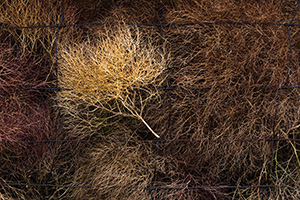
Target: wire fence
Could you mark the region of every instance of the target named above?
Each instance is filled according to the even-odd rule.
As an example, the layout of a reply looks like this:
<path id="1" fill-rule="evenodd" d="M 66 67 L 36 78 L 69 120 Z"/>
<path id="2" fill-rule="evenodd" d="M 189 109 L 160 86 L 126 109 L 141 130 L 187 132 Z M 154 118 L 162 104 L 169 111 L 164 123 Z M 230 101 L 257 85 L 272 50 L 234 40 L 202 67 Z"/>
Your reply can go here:
<path id="1" fill-rule="evenodd" d="M 65 1 L 62 0 L 61 19 L 61 24 L 42 26 L 29 26 L 19 27 L 9 26 L 11 27 L 0 26 L 0 29 L 36 29 L 51 28 L 56 29 L 55 54 L 56 61 L 55 59 L 56 74 L 58 74 L 58 41 L 61 29 L 77 26 L 91 26 L 112 25 L 116 25 L 151 26 L 159 27 L 161 37 L 164 38 L 164 28 L 173 26 L 218 25 L 226 24 L 243 26 L 244 25 L 253 25 L 276 26 L 285 26 L 287 30 L 287 35 L 290 51 L 290 55 L 286 80 L 289 80 L 292 61 L 292 57 L 293 53 L 291 32 L 289 27 L 300 26 L 300 25 L 293 22 L 299 10 L 300 1 L 299 1 L 295 12 L 289 23 L 259 22 L 221 21 L 204 22 L 182 23 L 169 23 L 166 21 L 165 10 L 165 5 L 163 0 L 161 0 L 161 7 L 159 11 L 161 18 L 161 22 L 157 23 L 136 23 L 114 22 L 96 22 L 73 24 L 64 24 Z M 272 159 L 274 158 L 275 151 L 274 147 L 276 142 L 285 141 L 295 141 L 300 142 L 300 139 L 290 138 L 278 138 L 275 133 L 275 124 L 272 125 L 274 135 L 270 138 L 250 139 L 200 139 L 196 140 L 186 139 L 180 139 L 168 140 L 164 139 L 142 140 L 130 140 L 126 139 L 122 140 L 104 140 L 100 139 L 96 140 L 62 140 L 56 139 L 58 132 L 56 129 L 56 133 L 50 140 L 27 141 L 30 143 L 48 143 L 54 163 L 55 157 L 53 147 L 53 143 L 103 143 L 121 142 L 128 143 L 152 143 L 156 144 L 156 150 L 155 154 L 157 157 L 160 153 L 161 144 L 168 143 L 182 142 L 185 143 L 197 143 L 201 142 L 216 143 L 225 143 L 244 142 L 248 143 L 261 142 L 271 142 Z M 186 187 L 155 186 L 153 185 L 144 189 L 149 190 L 187 190 L 210 189 L 235 189 L 258 188 L 273 188 L 290 187 L 285 185 L 272 185 L 267 184 L 263 185 L 247 185 L 243 186 L 237 185 L 229 185 L 205 186 L 201 185 L 193 187 L 187 185 Z M 88 185 L 59 185 L 43 183 L 45 184 L 32 184 L 7 182 L 0 185 L 35 187 L 50 187 L 73 188 L 87 188 L 92 187 L 111 188 L 116 186 Z M 171 90 L 186 89 L 203 90 L 233 88 L 234 89 L 245 89 L 250 87 L 233 87 L 229 86 L 223 87 L 218 86 L 214 88 L 211 87 L 199 88 L 190 87 L 184 88 L 172 85 L 172 82 L 169 78 L 167 87 L 155 88 L 152 89 L 161 90 L 165 92 L 170 106 L 170 111 L 172 102 L 169 91 Z M 274 118 L 276 119 L 278 114 L 278 110 L 281 102 L 282 90 L 292 89 L 296 89 L 300 88 L 300 85 L 285 85 L 281 86 L 251 86 L 250 88 L 265 90 L 278 90 L 276 110 Z M 17 87 L 18 89 L 48 91 L 72 90 L 72 88 L 59 88 L 57 80 L 54 87 Z M 272 168 L 273 162 L 270 163 L 270 168 Z M 171 117 L 169 112 L 169 114 L 169 120 Z M 167 130 L 170 126 L 170 123 L 167 128 Z"/>

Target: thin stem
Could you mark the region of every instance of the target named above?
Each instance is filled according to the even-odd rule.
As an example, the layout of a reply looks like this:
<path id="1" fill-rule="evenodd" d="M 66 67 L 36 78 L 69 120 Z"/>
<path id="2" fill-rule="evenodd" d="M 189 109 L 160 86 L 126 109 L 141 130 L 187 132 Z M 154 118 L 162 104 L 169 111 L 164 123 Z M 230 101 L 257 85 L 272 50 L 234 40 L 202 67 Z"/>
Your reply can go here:
<path id="1" fill-rule="evenodd" d="M 148 124 L 142 117 L 133 107 L 134 106 L 132 106 L 128 104 L 126 106 L 126 102 L 122 101 L 121 101 L 124 107 L 131 113 L 132 113 L 132 115 L 136 117 L 143 122 L 153 135 L 154 135 L 158 138 L 160 138 L 160 136 L 153 131 L 153 130 Z"/>
<path id="2" fill-rule="evenodd" d="M 152 129 L 143 118 L 139 115 L 137 115 L 138 119 L 140 119 L 147 127 L 151 132 L 151 133 L 157 137 L 158 138 L 159 138 L 161 137 L 152 130 Z"/>

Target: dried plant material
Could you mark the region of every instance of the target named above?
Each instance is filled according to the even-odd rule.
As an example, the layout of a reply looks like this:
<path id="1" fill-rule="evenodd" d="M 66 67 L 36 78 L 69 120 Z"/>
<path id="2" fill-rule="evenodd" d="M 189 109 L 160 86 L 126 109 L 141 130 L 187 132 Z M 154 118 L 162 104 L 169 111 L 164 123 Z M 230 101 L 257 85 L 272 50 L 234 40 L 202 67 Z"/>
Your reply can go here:
<path id="1" fill-rule="evenodd" d="M 48 124 L 42 121 L 50 118 L 49 111 L 39 104 L 31 91 L 19 94 L 19 90 L 12 92 L 7 86 L 46 86 L 44 64 L 37 57 L 25 54 L 27 50 L 50 51 L 55 41 L 57 27 L 32 29 L 1 29 L 1 34 L 15 37 L 26 51 L 17 53 L 15 48 L 0 48 L 0 106 L 4 112 L 0 111 L 0 140 L 11 142 L 11 146 L 1 144 L 0 175 L 6 181 L 53 184 L 57 187 L 36 186 L 32 187 L 11 187 L 3 185 L 0 189 L 0 198 L 37 199 L 41 196 L 48 199 L 236 199 L 299 199 L 300 193 L 299 187 L 300 165 L 299 142 L 288 139 L 299 139 L 300 131 L 299 71 L 300 43 L 299 13 L 294 17 L 299 0 L 278 1 L 236 0 L 173 0 L 159 1 L 101 0 L 91 1 L 69 0 L 65 3 L 78 8 L 65 7 L 65 23 L 74 23 L 74 10 L 80 9 L 79 22 L 108 22 L 158 23 L 167 21 L 167 26 L 95 26 L 83 27 L 76 30 L 69 26 L 60 28 L 58 79 L 61 89 L 55 97 L 59 104 L 63 124 L 55 139 L 60 140 L 52 144 L 53 158 L 51 151 L 29 170 L 18 168 L 17 160 L 22 160 L 30 152 L 43 152 L 45 146 L 26 145 L 18 140 L 37 140 L 48 137 Z M 0 4 L 0 26 L 56 25 L 61 22 L 61 1 L 4 0 Z M 163 45 L 152 34 L 160 31 L 165 39 Z M 137 142 L 137 138 L 150 140 L 157 136 L 164 140 Z M 30 166 L 36 159 L 22 161 L 20 166 Z M 159 93 L 157 88 L 168 84 L 168 90 Z M 269 23 L 289 23 L 293 21 L 294 25 L 265 25 Z M 269 141 L 273 136 L 287 141 Z M 78 40 L 70 36 L 74 34 L 84 36 Z M 268 188 L 250 187 L 269 184 Z M 42 133 L 37 137 L 31 137 L 37 132 Z M 264 22 L 264 24 L 252 24 L 252 22 Z M 235 190 L 234 186 L 243 186 Z M 21 11 L 14 13 L 14 8 Z M 172 66 L 168 64 L 172 58 Z"/>
<path id="2" fill-rule="evenodd" d="M 21 88 L 28 87 L 45 87 L 50 83 L 43 79 L 48 76 L 48 70 L 47 66 L 39 66 L 44 64 L 42 60 L 37 58 L 31 54 L 23 52 L 16 53 L 16 46 L 10 46 L 8 42 L 1 42 L 0 45 L 0 143 L 0 151 L 4 156 L 8 156 L 11 151 L 14 158 L 19 157 L 16 155 L 24 155 L 28 152 L 32 151 L 32 155 L 36 153 L 40 153 L 34 143 L 28 143 L 32 140 L 44 139 L 50 135 L 50 126 L 51 120 L 49 116 L 50 110 L 47 106 L 47 102 L 38 102 L 45 99 L 39 92 L 25 91 Z M 13 163 L 11 160 L 7 160 L 5 165 L 11 165 L 19 167 L 17 163 Z M 24 148 L 22 151 L 17 147 Z"/>
<path id="3" fill-rule="evenodd" d="M 201 172 L 209 174 L 212 180 L 219 180 L 214 184 L 237 185 L 265 184 L 267 179 L 275 173 L 272 155 L 280 146 L 276 146 L 266 139 L 276 137 L 285 138 L 292 136 L 285 133 L 299 124 L 299 106 L 298 93 L 286 89 L 280 90 L 279 87 L 285 85 L 299 85 L 298 67 L 299 68 L 298 27 L 291 28 L 293 55 L 290 57 L 290 51 L 288 31 L 286 26 L 237 24 L 226 24 L 219 21 L 232 21 L 269 22 L 286 23 L 291 21 L 297 8 L 297 1 L 275 1 L 271 2 L 260 1 L 168 1 L 166 16 L 168 23 L 187 24 L 183 26 L 176 25 L 163 28 L 174 60 L 169 76 L 173 85 L 177 88 L 169 91 L 164 101 L 157 104 L 153 104 L 149 110 L 145 110 L 144 118 L 160 131 L 166 139 L 192 140 L 198 142 L 173 142 L 161 148 L 164 155 L 174 158 L 174 163 L 183 163 L 186 167 L 177 174 L 197 174 L 197 180 L 203 180 Z M 297 163 L 297 145 L 289 143 L 291 151 L 284 156 L 295 158 L 293 162 Z M 288 182 L 296 193 L 290 196 L 297 199 L 297 182 Z M 219 24 L 187 25 L 203 21 L 208 22 L 220 22 Z M 176 178 L 174 184 L 178 182 L 183 178 Z M 299 13 L 294 21 L 299 21 Z M 275 177 L 272 183 L 277 184 Z M 195 159 L 189 159 L 191 154 Z"/>
<path id="4" fill-rule="evenodd" d="M 7 39 L 5 42 L 1 40 L 0 45 L 0 89 L 4 91 L 8 88 L 15 88 L 38 87 L 46 87 L 50 85 L 51 81 L 49 81 L 50 71 L 51 68 L 46 59 L 42 59 L 36 55 L 25 52 L 19 49 L 17 45 L 11 45 L 9 42 L 10 39 Z"/>
<path id="5" fill-rule="evenodd" d="M 23 199 L 21 200 L 25 199 L 24 195 L 22 194 L 24 193 L 21 189 L 17 189 L 12 187 L 8 185 L 7 185 L 6 181 L 1 178 L 0 179 L 0 183 L 4 185 L 1 185 L 0 188 L 0 200 L 12 200 Z M 14 197 L 18 196 L 17 197 L 17 198 Z"/>
<path id="6" fill-rule="evenodd" d="M 160 137 L 147 123 L 142 117 L 144 106 L 148 100 L 158 95 L 158 91 L 154 87 L 161 84 L 163 80 L 161 76 L 166 66 L 166 55 L 158 46 L 151 41 L 151 37 L 142 34 L 136 26 L 134 32 L 125 26 L 120 26 L 115 29 L 107 28 L 105 34 L 81 43 L 65 45 L 61 47 L 59 66 L 59 78 L 60 87 L 68 89 L 61 92 L 58 97 L 61 106 L 67 109 L 64 104 L 70 101 L 75 103 L 79 101 L 83 102 L 87 105 L 107 111 L 115 115 L 127 116 L 136 118 L 143 122 L 156 137 Z"/>
<path id="7" fill-rule="evenodd" d="M 153 1 L 143 0 L 136 1 L 126 0 L 113 0 L 115 1 L 107 0 L 84 0 L 86 1 L 78 0 L 71 0 L 70 5 L 75 6 L 78 11 L 79 9 L 79 20 L 78 18 L 79 23 L 86 23 L 98 21 L 103 22 L 103 21 L 110 22 L 119 22 L 123 20 L 124 22 L 143 23 L 157 23 L 160 17 L 158 12 L 161 8 L 161 2 L 157 0 Z"/>
<path id="8" fill-rule="evenodd" d="M 282 23 L 286 23 L 291 21 L 294 15 L 297 7 L 298 1 L 296 0 L 283 1 L 283 0 L 276 1 L 274 0 L 268 1 L 264 0 L 260 1 L 229 0 L 231 1 L 223 0 L 214 0 L 210 1 L 204 0 L 171 0 L 166 2 L 169 11 L 166 16 L 168 22 L 176 23 L 197 22 L 229 21 L 246 22 L 261 22 Z"/>
<path id="9" fill-rule="evenodd" d="M 111 9 L 106 13 L 106 15 L 103 20 L 107 22 L 118 22 L 123 21 L 127 23 L 156 23 L 160 22 L 161 18 L 161 10 L 162 2 L 158 0 L 151 1 L 147 0 L 132 1 L 130 0 L 119 0 L 115 2 L 115 3 L 111 5 Z"/>
<path id="10" fill-rule="evenodd" d="M 136 144 L 132 146 L 128 144 L 117 144 L 119 143 L 111 144 L 104 143 L 102 144 L 96 145 L 85 152 L 81 157 L 77 164 L 78 168 L 75 172 L 73 179 L 72 185 L 76 186 L 79 185 L 92 185 L 96 187 L 85 187 L 73 189 L 71 191 L 71 197 L 78 199 L 86 198 L 90 200 L 95 199 L 131 199 L 135 200 L 142 199 L 151 199 L 150 194 L 146 188 L 150 186 L 154 171 L 154 166 L 155 161 L 151 158 L 150 150 L 145 144 Z"/>
<path id="11" fill-rule="evenodd" d="M 4 180 L 0 180 L 0 198 L 9 199 L 28 199 L 27 194 L 37 193 L 36 188 L 30 188 L 25 191 L 23 188 L 3 183 L 22 182 L 32 182 L 42 179 L 39 172 L 43 170 L 39 167 L 39 163 L 43 160 L 45 155 L 49 149 L 49 144 L 37 141 L 49 139 L 53 135 L 52 125 L 53 123 L 50 115 L 51 110 L 49 101 L 45 98 L 48 94 L 37 91 L 25 90 L 26 87 L 32 88 L 37 87 L 47 87 L 50 83 L 47 78 L 49 74 L 49 68 L 46 61 L 33 54 L 20 50 L 17 42 L 12 42 L 10 37 L 1 38 L 0 47 L 0 167 L 0 177 Z"/>
<path id="12" fill-rule="evenodd" d="M 0 106 L 0 154 L 1 158 L 0 160 L 1 168 L 0 173 L 4 173 L 2 177 L 9 175 L 14 177 L 19 169 L 21 171 L 33 167 L 35 163 L 38 163 L 40 158 L 42 158 L 48 147 L 47 143 L 38 143 L 34 141 L 50 139 L 48 138 L 52 135 L 51 128 L 50 110 L 45 103 L 36 103 L 43 98 L 27 93 L 19 94 L 11 92 L 11 96 L 0 96 L 1 101 Z M 2 94 L 1 90 L 0 94 Z"/>
<path id="13" fill-rule="evenodd" d="M 5 29 L 0 31 L 7 31 L 20 42 L 23 49 L 30 52 L 44 50 L 51 54 L 56 40 L 56 36 L 57 28 L 53 27 L 44 28 L 38 26 L 51 26 L 60 25 L 62 22 L 62 17 L 61 12 L 62 6 L 60 2 L 61 1 L 53 0 L 48 1 L 44 0 L 3 0 L 0 4 L 0 26 L 7 27 L 13 27 L 15 28 Z M 66 2 L 64 13 L 64 24 L 74 24 L 76 21 L 76 12 L 74 8 L 68 7 Z M 64 29 L 59 33 L 69 37 L 74 29 Z M 24 28 L 29 26 L 34 28 Z M 15 27 L 23 27 L 19 29 Z"/>

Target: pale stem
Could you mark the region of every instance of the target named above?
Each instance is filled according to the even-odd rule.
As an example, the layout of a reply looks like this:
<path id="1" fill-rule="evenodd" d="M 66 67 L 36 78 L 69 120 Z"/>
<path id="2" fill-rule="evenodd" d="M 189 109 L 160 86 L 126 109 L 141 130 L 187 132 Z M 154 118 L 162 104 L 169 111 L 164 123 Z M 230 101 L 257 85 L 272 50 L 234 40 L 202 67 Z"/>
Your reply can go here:
<path id="1" fill-rule="evenodd" d="M 146 121 L 144 121 L 144 119 L 139 115 L 136 116 L 146 125 L 146 126 L 151 132 L 151 133 L 157 137 L 158 138 L 160 138 L 160 136 L 154 132 L 150 126 L 148 125 Z"/>

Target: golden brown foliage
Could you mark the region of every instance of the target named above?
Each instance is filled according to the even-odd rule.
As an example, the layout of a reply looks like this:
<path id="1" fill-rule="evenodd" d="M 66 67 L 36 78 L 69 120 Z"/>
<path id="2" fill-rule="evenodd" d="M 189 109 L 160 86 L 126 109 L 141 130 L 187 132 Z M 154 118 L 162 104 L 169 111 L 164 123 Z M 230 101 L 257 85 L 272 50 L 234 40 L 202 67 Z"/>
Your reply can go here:
<path id="1" fill-rule="evenodd" d="M 165 54 L 162 50 L 150 41 L 151 38 L 141 34 L 136 26 L 134 33 L 127 27 L 120 26 L 116 29 L 108 28 L 104 35 L 100 35 L 92 40 L 76 44 L 70 44 L 61 47 L 58 80 L 62 88 L 71 89 L 62 91 L 58 97 L 65 112 L 77 117 L 81 113 L 71 109 L 83 103 L 87 107 L 91 106 L 96 114 L 98 109 L 110 112 L 114 115 L 120 115 L 138 118 L 147 126 L 150 131 L 158 137 L 151 128 L 144 120 L 142 116 L 144 107 L 147 101 L 159 93 L 155 88 L 163 81 L 161 76 L 166 66 Z M 146 94 L 141 94 L 135 90 L 143 90 Z"/>
<path id="2" fill-rule="evenodd" d="M 47 1 L 43 0 L 3 0 L 0 4 L 0 25 L 5 27 L 9 27 L 50 26 L 60 25 L 62 22 L 62 17 L 61 12 L 62 6 L 60 1 L 54 0 Z M 36 52 L 42 49 L 49 53 L 53 52 L 53 48 L 56 40 L 56 36 L 57 28 L 53 27 L 47 28 L 20 28 L 22 29 L 15 28 L 0 30 L 3 31 L 7 31 L 19 41 L 20 41 L 22 48 L 30 52 Z M 64 24 L 72 24 L 76 22 L 76 13 L 75 8 L 69 7 L 66 2 L 64 13 Z M 62 30 L 61 33 L 66 37 L 71 35 L 72 29 L 69 28 L 68 31 Z"/>
<path id="3" fill-rule="evenodd" d="M 149 193 L 145 188 L 150 185 L 154 171 L 154 167 L 153 165 L 155 161 L 147 153 L 151 151 L 144 144 L 134 145 L 134 146 L 127 144 L 120 143 L 110 144 L 105 143 L 96 146 L 82 155 L 81 160 L 78 164 L 78 169 L 75 173 L 73 183 L 75 185 L 92 185 L 96 187 L 73 189 L 72 196 L 75 199 L 126 199 L 124 198 L 133 199 L 150 199 Z"/>

